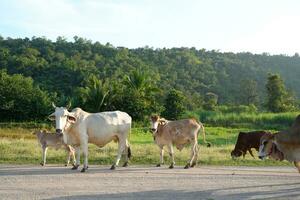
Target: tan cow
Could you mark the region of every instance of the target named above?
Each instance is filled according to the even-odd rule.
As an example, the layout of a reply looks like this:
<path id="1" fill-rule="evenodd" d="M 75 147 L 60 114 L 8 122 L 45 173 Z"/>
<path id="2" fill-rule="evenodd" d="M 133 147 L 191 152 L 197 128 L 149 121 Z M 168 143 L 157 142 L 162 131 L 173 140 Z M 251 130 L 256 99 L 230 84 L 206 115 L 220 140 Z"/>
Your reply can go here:
<path id="1" fill-rule="evenodd" d="M 69 145 L 65 144 L 63 140 L 63 135 L 61 134 L 59 135 L 54 133 L 50 133 L 46 131 L 36 131 L 32 134 L 36 135 L 38 142 L 41 146 L 43 151 L 42 156 L 42 162 L 40 163 L 43 167 L 46 163 L 46 156 L 48 147 L 51 147 L 57 149 L 61 148 L 65 149 L 68 153 L 66 162 L 65 166 L 67 166 L 69 164 L 71 157 L 73 158 L 73 162 L 75 162 L 75 152 L 74 148 Z"/>
<path id="2" fill-rule="evenodd" d="M 174 168 L 175 163 L 174 158 L 174 154 L 173 145 L 175 145 L 177 149 L 181 151 L 186 144 L 191 144 L 192 150 L 191 148 L 192 153 L 189 161 L 184 168 L 186 169 L 190 167 L 195 167 L 198 155 L 198 132 L 202 127 L 203 135 L 203 139 L 205 143 L 209 146 L 211 145 L 205 141 L 205 135 L 204 126 L 200 123 L 199 123 L 194 119 L 185 119 L 173 121 L 169 121 L 154 114 L 151 118 L 151 128 L 153 135 L 155 143 L 159 146 L 160 150 L 160 163 L 156 166 L 159 167 L 164 163 L 163 156 L 164 151 L 162 147 L 167 146 L 172 162 L 169 168 Z"/>
<path id="3" fill-rule="evenodd" d="M 297 168 L 300 174 L 300 115 L 298 115 L 292 126 L 292 127 L 287 130 L 283 131 L 281 131 L 272 135 L 263 135 L 260 141 L 259 156 L 260 159 L 264 159 L 265 157 L 270 156 L 270 157 L 278 160 L 282 160 L 284 159 L 294 163 L 294 164 Z"/>

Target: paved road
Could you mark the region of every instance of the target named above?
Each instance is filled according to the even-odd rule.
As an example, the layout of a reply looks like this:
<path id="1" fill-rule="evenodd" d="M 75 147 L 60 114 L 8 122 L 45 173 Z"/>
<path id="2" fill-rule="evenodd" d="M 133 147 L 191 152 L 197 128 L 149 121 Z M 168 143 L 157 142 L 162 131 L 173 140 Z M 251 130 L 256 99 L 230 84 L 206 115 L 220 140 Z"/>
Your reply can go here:
<path id="1" fill-rule="evenodd" d="M 178 167 L 172 170 L 165 167 L 160 168 L 139 166 L 132 166 L 128 168 L 119 168 L 114 171 L 108 170 L 109 166 L 91 166 L 88 172 L 84 174 L 77 171 L 73 171 L 68 168 L 56 166 L 41 167 L 24 165 L 18 166 L 12 166 L 0 165 L 0 199 L 90 199 L 170 199 L 174 200 L 193 199 L 231 199 L 300 199 L 300 176 L 295 168 L 291 167 L 222 167 L 200 166 L 193 169 L 185 170 Z"/>

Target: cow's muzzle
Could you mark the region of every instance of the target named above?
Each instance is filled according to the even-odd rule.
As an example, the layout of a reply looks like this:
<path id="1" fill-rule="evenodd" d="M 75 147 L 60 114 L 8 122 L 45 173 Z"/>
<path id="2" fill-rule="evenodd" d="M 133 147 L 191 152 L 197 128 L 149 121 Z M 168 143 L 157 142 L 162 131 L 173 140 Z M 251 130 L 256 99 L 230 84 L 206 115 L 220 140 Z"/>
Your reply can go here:
<path id="1" fill-rule="evenodd" d="M 56 129 L 56 134 L 62 134 L 62 129 Z"/>

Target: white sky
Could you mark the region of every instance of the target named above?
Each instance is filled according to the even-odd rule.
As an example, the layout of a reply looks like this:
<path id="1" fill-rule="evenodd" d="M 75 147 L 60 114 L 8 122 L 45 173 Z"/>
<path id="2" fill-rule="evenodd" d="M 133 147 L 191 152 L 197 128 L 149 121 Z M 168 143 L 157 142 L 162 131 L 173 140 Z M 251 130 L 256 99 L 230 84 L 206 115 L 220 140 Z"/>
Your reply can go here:
<path id="1" fill-rule="evenodd" d="M 90 0 L 83 1 L 76 0 L 0 0 L 0 33 L 2 37 L 22 38 L 36 36 L 44 36 L 55 41 L 58 36 L 64 36 L 71 40 L 76 35 L 94 41 L 98 41 L 104 44 L 108 42 L 116 46 L 122 46 L 130 48 L 143 47 L 147 45 L 154 48 L 189 47 L 204 48 L 210 50 L 214 49 L 222 51 L 259 53 L 266 52 L 273 54 L 285 54 L 292 55 L 296 52 L 300 53 L 300 1 L 296 0 L 169 0 Z"/>

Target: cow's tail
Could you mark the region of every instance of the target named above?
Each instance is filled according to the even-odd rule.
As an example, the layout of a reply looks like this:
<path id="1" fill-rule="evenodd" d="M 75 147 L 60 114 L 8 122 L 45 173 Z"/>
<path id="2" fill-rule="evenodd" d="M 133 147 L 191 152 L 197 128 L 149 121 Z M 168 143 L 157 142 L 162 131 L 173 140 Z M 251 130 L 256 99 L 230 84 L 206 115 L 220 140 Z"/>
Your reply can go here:
<path id="1" fill-rule="evenodd" d="M 206 136 L 205 129 L 202 123 L 199 123 L 201 130 L 202 128 L 203 142 L 208 146 L 206 147 L 211 147 L 211 143 L 207 142 L 206 140 Z"/>
<path id="2" fill-rule="evenodd" d="M 128 159 L 130 159 L 132 155 L 131 153 L 131 149 L 129 145 L 127 148 L 128 153 L 127 151 Z"/>

